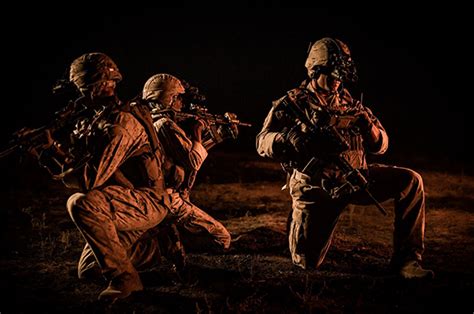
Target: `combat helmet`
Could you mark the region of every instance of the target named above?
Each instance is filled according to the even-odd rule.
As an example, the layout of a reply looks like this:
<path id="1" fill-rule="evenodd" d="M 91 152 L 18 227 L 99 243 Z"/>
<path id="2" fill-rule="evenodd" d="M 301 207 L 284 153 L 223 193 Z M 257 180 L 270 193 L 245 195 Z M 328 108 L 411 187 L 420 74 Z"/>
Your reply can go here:
<path id="1" fill-rule="evenodd" d="M 355 82 L 357 79 L 357 72 L 351 57 L 351 53 L 347 45 L 341 41 L 342 40 L 325 37 L 315 42 L 311 47 L 305 64 L 310 78 L 317 78 L 322 73 L 332 76 L 346 82 Z"/>
<path id="2" fill-rule="evenodd" d="M 91 86 L 101 82 L 109 80 L 120 81 L 122 80 L 122 76 L 116 64 L 110 57 L 103 53 L 97 52 L 83 54 L 71 63 L 69 71 L 69 78 L 82 92 Z"/>
<path id="3" fill-rule="evenodd" d="M 183 85 L 179 79 L 172 75 L 165 73 L 161 73 L 152 76 L 148 79 L 144 85 L 142 93 L 142 97 L 144 100 L 156 102 L 167 107 L 171 106 L 174 98 L 178 95 L 185 93 L 185 89 Z"/>

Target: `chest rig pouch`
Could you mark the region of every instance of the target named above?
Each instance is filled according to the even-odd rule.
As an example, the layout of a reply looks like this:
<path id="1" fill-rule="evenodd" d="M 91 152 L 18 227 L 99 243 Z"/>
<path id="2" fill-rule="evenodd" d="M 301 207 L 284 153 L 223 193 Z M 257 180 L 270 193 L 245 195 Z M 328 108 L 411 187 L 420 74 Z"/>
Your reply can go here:
<path id="1" fill-rule="evenodd" d="M 160 194 L 164 194 L 165 190 L 164 179 L 162 170 L 163 158 L 163 150 L 156 134 L 151 117 L 151 115 L 147 107 L 137 102 L 133 102 L 126 105 L 124 110 L 132 114 L 140 123 L 144 128 L 147 134 L 149 141 L 149 145 L 144 146 L 136 152 L 121 166 L 119 170 L 114 173 L 113 178 L 118 184 L 131 188 L 137 188 L 142 187 L 151 188 Z"/>

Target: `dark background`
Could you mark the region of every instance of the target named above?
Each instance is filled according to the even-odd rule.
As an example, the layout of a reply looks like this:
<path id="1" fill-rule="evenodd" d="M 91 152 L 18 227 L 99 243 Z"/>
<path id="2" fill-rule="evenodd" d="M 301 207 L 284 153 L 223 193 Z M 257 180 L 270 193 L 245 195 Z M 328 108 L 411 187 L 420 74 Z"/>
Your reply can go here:
<path id="1" fill-rule="evenodd" d="M 469 168 L 472 162 L 466 155 L 465 112 L 469 91 L 461 85 L 471 57 L 467 47 L 466 29 L 467 21 L 462 17 L 464 8 L 445 5 L 415 8 L 409 4 L 384 3 L 384 7 L 285 8 L 265 7 L 199 9 L 195 8 L 157 8 L 135 5 L 106 7 L 84 3 L 75 7 L 27 7 L 15 12 L 13 22 L 2 21 L 6 44 L 4 52 L 9 83 L 7 93 L 16 97 L 6 105 L 11 111 L 2 124 L 2 143 L 7 143 L 9 134 L 23 126 L 39 126 L 47 121 L 58 107 L 50 91 L 57 79 L 63 77 L 73 59 L 86 52 L 99 51 L 106 53 L 115 60 L 125 79 L 119 84 L 119 94 L 123 100 L 137 95 L 148 77 L 156 73 L 168 72 L 197 86 L 207 97 L 210 110 L 217 113 L 228 111 L 237 113 L 240 119 L 253 124 L 253 128 L 243 130 L 238 141 L 224 144 L 218 149 L 254 152 L 254 140 L 272 103 L 306 78 L 305 62 L 309 43 L 326 36 L 338 37 L 349 45 L 358 69 L 360 79 L 352 94 L 357 97 L 363 92 L 365 102 L 379 118 L 389 133 L 391 145 L 385 159 L 403 161 L 423 160 L 434 166 L 452 166 L 460 169 Z"/>
<path id="2" fill-rule="evenodd" d="M 470 11 L 451 1 L 436 7 L 415 7 L 399 2 L 387 2 L 367 8 L 255 8 L 171 9 L 139 7 L 136 3 L 120 7 L 77 2 L 69 8 L 22 4 L 17 9 L 3 8 L 0 20 L 2 47 L 0 149 L 6 146 L 11 133 L 22 126 L 38 126 L 46 123 L 61 105 L 50 94 L 56 80 L 63 76 L 72 60 L 86 52 L 103 51 L 115 60 L 124 76 L 118 92 L 124 100 L 138 94 L 147 78 L 157 72 L 169 72 L 198 86 L 208 97 L 210 111 L 221 113 L 232 110 L 243 120 L 255 124 L 252 129 L 242 129 L 240 139 L 217 146 L 215 151 L 236 152 L 235 156 L 211 152 L 197 179 L 211 184 L 201 185 L 199 203 L 218 219 L 249 218 L 260 226 L 259 214 L 287 214 L 288 205 L 279 198 L 272 199 L 284 180 L 283 172 L 244 164 L 251 158 L 258 158 L 253 142 L 273 101 L 307 77 L 304 65 L 309 42 L 327 36 L 337 37 L 349 44 L 358 67 L 360 80 L 353 94 L 364 93 L 364 101 L 382 121 L 392 141 L 389 150 L 380 160 L 431 168 L 448 174 L 426 171 L 428 215 L 426 265 L 437 272 L 433 283 L 403 283 L 383 276 L 390 246 L 379 241 L 389 237 L 390 228 L 384 227 L 387 220 L 374 209 L 360 211 L 348 225 L 347 216 L 340 226 L 345 234 L 330 252 L 323 272 L 309 275 L 290 267 L 289 259 L 281 262 L 280 255 L 286 252 L 285 236 L 270 229 L 258 227 L 248 232 L 239 229 L 237 250 L 222 258 L 212 254 L 195 255 L 192 265 L 203 266 L 196 289 L 170 288 L 171 280 L 158 273 L 142 301 L 119 308 L 120 312 L 168 308 L 205 309 L 214 304 L 217 313 L 222 301 L 238 309 L 255 300 L 253 309 L 268 309 L 266 305 L 282 306 L 274 311 L 306 312 L 294 295 L 304 299 L 310 294 L 309 302 L 317 302 L 316 311 L 397 312 L 433 312 L 440 309 L 471 309 L 472 282 L 472 230 L 467 213 L 472 209 L 472 179 L 458 175 L 473 169 L 473 159 L 467 154 L 471 120 L 466 108 L 471 104 L 469 87 L 472 63 L 471 34 L 467 34 Z M 102 308 L 94 302 L 100 287 L 76 281 L 75 267 L 81 246 L 66 247 L 67 243 L 79 243 L 80 237 L 63 208 L 68 195 L 58 181 L 54 184 L 33 159 L 20 161 L 16 153 L 0 161 L 2 208 L 0 212 L 0 289 L 5 301 L 0 303 L 2 313 L 20 311 L 32 305 L 37 312 L 98 312 Z M 64 233 L 75 236 L 66 243 L 57 242 Z M 228 181 L 231 185 L 213 185 Z"/>

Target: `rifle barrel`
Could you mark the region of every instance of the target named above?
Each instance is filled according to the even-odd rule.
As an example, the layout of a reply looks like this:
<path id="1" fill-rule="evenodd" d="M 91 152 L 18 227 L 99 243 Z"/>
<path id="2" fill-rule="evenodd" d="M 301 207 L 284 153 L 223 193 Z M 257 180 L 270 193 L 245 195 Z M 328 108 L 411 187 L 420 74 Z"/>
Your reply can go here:
<path id="1" fill-rule="evenodd" d="M 241 126 L 247 127 L 251 127 L 253 126 L 249 123 L 239 122 L 238 125 Z"/>
<path id="2" fill-rule="evenodd" d="M 0 159 L 5 157 L 14 152 L 19 146 L 20 145 L 16 144 L 6 149 L 1 152 L 0 153 Z"/>

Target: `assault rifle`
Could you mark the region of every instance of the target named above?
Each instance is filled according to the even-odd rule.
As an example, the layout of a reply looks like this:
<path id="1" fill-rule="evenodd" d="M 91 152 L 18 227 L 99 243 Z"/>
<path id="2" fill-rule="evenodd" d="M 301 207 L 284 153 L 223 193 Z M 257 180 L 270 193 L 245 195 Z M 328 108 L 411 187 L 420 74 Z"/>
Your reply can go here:
<path id="1" fill-rule="evenodd" d="M 151 114 L 154 121 L 167 114 L 173 116 L 175 120 L 186 132 L 190 132 L 190 127 L 188 123 L 193 120 L 200 119 L 205 120 L 208 126 L 202 136 L 202 145 L 208 150 L 217 144 L 222 142 L 227 138 L 237 139 L 238 135 L 238 126 L 250 127 L 253 126 L 249 123 L 242 122 L 238 119 L 236 114 L 228 112 L 222 115 L 209 113 L 207 107 L 201 105 L 189 104 L 184 111 L 177 112 L 170 109 L 161 110 L 157 108 L 151 110 Z"/>
<path id="2" fill-rule="evenodd" d="M 314 174 L 318 167 L 323 161 L 335 163 L 342 172 L 344 182 L 340 185 L 329 190 L 328 192 L 331 198 L 336 198 L 342 195 L 350 194 L 359 191 L 363 191 L 372 201 L 383 215 L 387 215 L 386 211 L 383 207 L 371 193 L 368 189 L 368 180 L 360 171 L 352 166 L 341 153 L 336 154 L 322 154 L 319 156 L 313 156 L 302 170 L 302 172 L 309 175 Z M 333 123 L 325 123 L 321 126 L 314 125 L 299 106 L 295 103 L 289 101 L 287 96 L 282 102 L 284 106 L 297 122 L 305 127 L 309 134 L 310 138 L 323 138 L 330 141 L 336 147 L 336 151 L 341 152 L 348 149 L 350 145 L 341 133 L 337 129 Z M 331 116 L 328 112 L 324 112 L 326 118 Z M 326 110 L 322 108 L 320 110 Z"/>
<path id="3" fill-rule="evenodd" d="M 193 86 L 184 80 L 180 80 L 185 89 L 185 93 L 181 95 L 183 103 L 186 107 L 180 112 L 175 113 L 175 116 L 178 121 L 182 121 L 194 118 L 194 119 L 199 118 L 207 121 L 209 125 L 229 125 L 251 127 L 251 124 L 243 122 L 237 119 L 237 114 L 227 112 L 223 115 L 213 114 L 209 113 L 208 109 L 205 105 L 201 105 L 206 102 L 206 97 L 197 87 Z"/>
<path id="4" fill-rule="evenodd" d="M 193 118 L 199 118 L 204 120 L 211 125 L 234 125 L 248 127 L 253 126 L 249 123 L 242 122 L 237 119 L 237 115 L 233 113 L 227 112 L 223 115 L 209 113 L 207 107 L 200 105 L 192 104 L 192 102 L 186 112 L 176 112 L 175 115 L 178 121 Z"/>
<path id="5" fill-rule="evenodd" d="M 13 134 L 8 147 L 0 152 L 0 159 L 5 157 L 18 150 L 22 150 L 26 151 L 40 147 L 48 143 L 48 133 L 53 134 L 62 129 L 68 125 L 72 125 L 74 122 L 86 108 L 86 107 L 78 105 L 78 99 L 74 101 L 70 101 L 66 107 L 54 114 L 54 119 L 50 123 L 34 129 L 25 127 L 13 133 Z"/>

